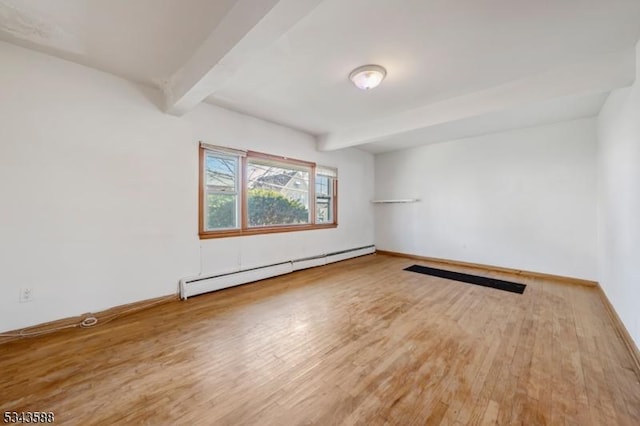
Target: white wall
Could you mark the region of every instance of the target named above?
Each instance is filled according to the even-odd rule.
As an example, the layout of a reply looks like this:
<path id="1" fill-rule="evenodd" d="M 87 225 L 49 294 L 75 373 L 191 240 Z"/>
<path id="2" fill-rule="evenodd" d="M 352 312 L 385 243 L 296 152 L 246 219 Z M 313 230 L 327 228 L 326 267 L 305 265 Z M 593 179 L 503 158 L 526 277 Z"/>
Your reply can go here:
<path id="1" fill-rule="evenodd" d="M 376 205 L 376 244 L 379 249 L 588 279 L 596 279 L 596 140 L 595 119 L 591 118 L 556 124 L 516 130 L 425 146 L 376 156 L 375 171 L 376 198 L 420 198 L 420 203 Z"/>
<path id="2" fill-rule="evenodd" d="M 179 278 L 205 273 L 224 272 L 271 262 L 373 244 L 373 212 L 369 202 L 373 192 L 373 156 L 354 149 L 327 153 L 316 152 L 313 139 L 308 135 L 206 104 L 181 119 L 161 113 L 156 106 L 158 93 L 98 71 L 0 42 L 0 332 L 176 292 Z M 245 148 L 312 161 L 339 168 L 340 182 L 339 228 L 335 229 L 201 241 L 197 237 L 197 178 L 198 144 L 200 140 L 215 144 Z M 18 303 L 20 287 L 34 288 L 34 302 Z"/>
<path id="3" fill-rule="evenodd" d="M 640 346 L 640 81 L 640 41 L 636 47 L 638 64 L 636 81 L 632 87 L 616 90 L 610 94 L 598 118 L 598 166 L 599 188 L 598 198 L 599 214 L 599 282 L 637 345 Z"/>
<path id="4" fill-rule="evenodd" d="M 311 161 L 324 165 L 338 168 L 339 180 L 339 207 L 338 228 L 334 230 L 320 230 L 223 239 L 203 240 L 201 247 L 202 272 L 206 273 L 237 270 L 240 266 L 244 268 L 304 257 L 350 248 L 373 244 L 373 213 L 370 201 L 373 191 L 373 155 L 355 149 L 330 152 L 315 151 L 315 138 L 287 128 L 270 124 L 239 114 L 204 104 L 184 118 L 193 128 L 198 136 L 191 140 L 201 140 L 218 145 L 242 148 Z"/>

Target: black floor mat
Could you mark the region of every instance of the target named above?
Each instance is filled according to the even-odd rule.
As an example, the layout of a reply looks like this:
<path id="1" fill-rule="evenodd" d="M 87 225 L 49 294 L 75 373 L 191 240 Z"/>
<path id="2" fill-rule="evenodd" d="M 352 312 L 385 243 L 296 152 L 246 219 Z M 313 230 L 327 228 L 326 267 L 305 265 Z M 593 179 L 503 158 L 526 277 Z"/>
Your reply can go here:
<path id="1" fill-rule="evenodd" d="M 445 270 L 416 265 L 412 265 L 404 270 L 452 280 L 488 287 L 521 294 L 525 291 L 526 285 L 512 282 L 485 277 Z"/>

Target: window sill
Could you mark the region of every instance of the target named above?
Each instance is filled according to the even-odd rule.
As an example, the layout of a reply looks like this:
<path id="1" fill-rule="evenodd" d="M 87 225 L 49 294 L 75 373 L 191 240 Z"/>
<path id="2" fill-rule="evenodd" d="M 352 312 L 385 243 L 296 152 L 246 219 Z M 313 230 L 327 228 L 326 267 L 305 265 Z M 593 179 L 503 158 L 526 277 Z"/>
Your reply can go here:
<path id="1" fill-rule="evenodd" d="M 279 233 L 301 231 L 305 231 L 321 229 L 329 229 L 336 228 L 338 225 L 334 223 L 332 224 L 317 224 L 313 225 L 291 226 L 264 227 L 258 228 L 253 228 L 241 230 L 231 230 L 215 231 L 199 232 L 199 239 L 209 239 L 256 235 Z"/>

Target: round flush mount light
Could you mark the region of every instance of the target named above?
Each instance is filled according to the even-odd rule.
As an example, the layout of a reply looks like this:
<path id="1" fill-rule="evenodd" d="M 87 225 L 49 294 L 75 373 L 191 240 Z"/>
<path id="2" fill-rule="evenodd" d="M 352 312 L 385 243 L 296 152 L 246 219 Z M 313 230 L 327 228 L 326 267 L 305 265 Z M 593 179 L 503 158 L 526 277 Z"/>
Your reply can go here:
<path id="1" fill-rule="evenodd" d="M 349 78 L 356 87 L 362 90 L 369 90 L 378 86 L 386 76 L 386 70 L 382 66 L 370 64 L 370 65 L 361 66 L 355 69 L 350 73 Z"/>

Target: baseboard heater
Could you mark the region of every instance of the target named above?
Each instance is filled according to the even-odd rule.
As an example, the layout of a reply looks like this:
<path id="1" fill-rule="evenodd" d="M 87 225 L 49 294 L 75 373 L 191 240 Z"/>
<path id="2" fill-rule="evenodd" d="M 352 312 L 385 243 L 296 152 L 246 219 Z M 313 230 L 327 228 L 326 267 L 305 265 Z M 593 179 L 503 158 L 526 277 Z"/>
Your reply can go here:
<path id="1" fill-rule="evenodd" d="M 187 278 L 180 280 L 180 295 L 181 299 L 185 300 L 189 297 L 264 279 L 286 274 L 299 270 L 320 266 L 344 260 L 375 253 L 375 245 L 361 247 L 325 254 L 247 269 L 225 274 Z"/>

